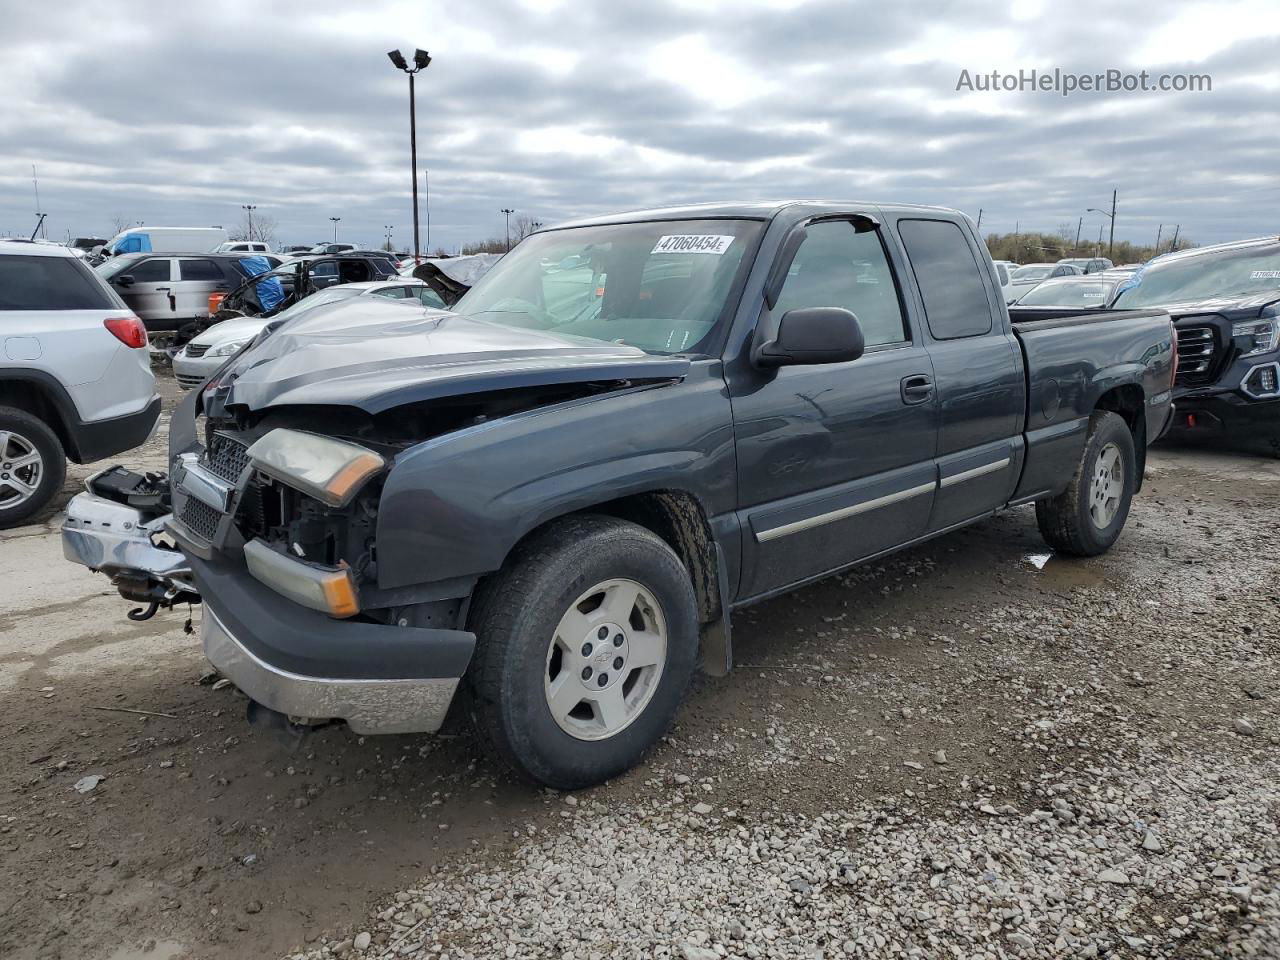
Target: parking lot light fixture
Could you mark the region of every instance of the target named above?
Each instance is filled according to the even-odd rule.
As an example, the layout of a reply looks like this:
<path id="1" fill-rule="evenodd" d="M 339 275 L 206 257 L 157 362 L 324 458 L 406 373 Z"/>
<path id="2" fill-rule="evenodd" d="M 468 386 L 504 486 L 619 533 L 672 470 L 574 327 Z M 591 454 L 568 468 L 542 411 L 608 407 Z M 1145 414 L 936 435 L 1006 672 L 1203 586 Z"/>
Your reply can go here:
<path id="1" fill-rule="evenodd" d="M 504 214 L 506 221 L 506 251 L 510 253 L 511 245 L 509 219 L 511 214 L 515 212 L 514 208 L 503 208 L 499 210 Z"/>
<path id="2" fill-rule="evenodd" d="M 334 226 L 334 236 L 333 240 L 336 244 L 338 236 L 338 224 L 342 218 L 339 217 L 332 216 L 327 219 L 333 222 Z"/>
<path id="3" fill-rule="evenodd" d="M 416 151 L 416 123 L 415 74 L 430 65 L 431 58 L 427 51 L 417 48 L 414 53 L 413 67 L 410 67 L 399 50 L 389 51 L 387 55 L 395 67 L 407 73 L 409 77 L 409 90 L 412 189 L 414 234 L 414 261 L 418 263 L 420 256 L 418 190 Z"/>
<path id="4" fill-rule="evenodd" d="M 256 205 L 250 205 L 246 204 L 240 206 L 247 212 L 248 224 L 248 234 L 247 239 L 251 242 L 253 239 L 253 226 L 252 217 L 253 211 L 256 209 Z"/>

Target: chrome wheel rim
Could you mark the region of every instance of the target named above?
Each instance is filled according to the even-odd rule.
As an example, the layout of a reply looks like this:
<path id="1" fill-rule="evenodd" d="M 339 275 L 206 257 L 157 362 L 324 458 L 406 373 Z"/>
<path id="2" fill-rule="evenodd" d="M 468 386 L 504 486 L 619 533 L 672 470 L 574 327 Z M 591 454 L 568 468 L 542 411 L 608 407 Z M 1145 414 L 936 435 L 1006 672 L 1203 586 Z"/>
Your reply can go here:
<path id="1" fill-rule="evenodd" d="M 609 579 L 583 592 L 562 617 L 549 643 L 544 672 L 544 691 L 549 711 L 560 729 L 580 740 L 601 740 L 617 735 L 639 717 L 650 702 L 660 682 L 667 654 L 667 627 L 662 609 L 651 591 L 631 579 Z"/>
<path id="2" fill-rule="evenodd" d="M 1098 529 L 1105 529 L 1112 523 L 1119 509 L 1123 493 L 1124 477 L 1123 464 L 1118 446 L 1112 442 L 1103 447 L 1095 462 L 1090 492 L 1089 512 L 1093 523 Z"/>
<path id="3" fill-rule="evenodd" d="M 43 459 L 33 442 L 20 434 L 10 431 L 0 431 L 0 509 L 14 508 L 31 499 L 35 494 L 44 475 Z"/>

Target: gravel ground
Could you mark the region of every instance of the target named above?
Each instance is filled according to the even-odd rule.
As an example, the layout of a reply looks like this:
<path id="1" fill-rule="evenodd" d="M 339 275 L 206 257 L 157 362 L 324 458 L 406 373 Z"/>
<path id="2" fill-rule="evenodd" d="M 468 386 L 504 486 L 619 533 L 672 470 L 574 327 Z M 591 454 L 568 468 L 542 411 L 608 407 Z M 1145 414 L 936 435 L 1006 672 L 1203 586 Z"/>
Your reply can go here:
<path id="1" fill-rule="evenodd" d="M 205 667 L 178 614 L 134 625 L 103 583 L 61 560 L 53 521 L 0 536 L 0 897 L 0 957 L 100 960 L 272 957 L 676 957 L 1280 957 L 1280 751 L 1280 462 L 1168 448 L 1158 452 L 1123 539 L 1108 556 L 1084 562 L 1046 556 L 1029 510 L 1013 511 L 905 554 L 745 611 L 735 622 L 736 671 L 726 679 L 699 678 L 671 734 L 636 771 L 602 787 L 562 796 L 513 781 L 484 757 L 464 723 L 451 724 L 445 737 L 360 738 L 333 727 L 290 747 L 243 721 L 243 697 L 197 680 Z M 85 794 L 75 784 L 102 776 Z"/>

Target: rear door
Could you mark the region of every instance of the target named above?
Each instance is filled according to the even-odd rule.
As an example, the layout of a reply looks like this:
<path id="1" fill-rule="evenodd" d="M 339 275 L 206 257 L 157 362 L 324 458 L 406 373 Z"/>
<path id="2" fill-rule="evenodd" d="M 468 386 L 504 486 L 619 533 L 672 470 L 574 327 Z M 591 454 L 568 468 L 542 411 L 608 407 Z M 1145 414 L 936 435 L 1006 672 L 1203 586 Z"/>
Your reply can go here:
<path id="1" fill-rule="evenodd" d="M 209 296 L 215 292 L 227 292 L 229 287 L 224 278 L 223 269 L 217 262 L 207 258 L 179 258 L 178 263 L 179 278 L 174 286 L 177 315 L 183 318 L 204 317 L 208 315 Z"/>
<path id="2" fill-rule="evenodd" d="M 928 348 L 936 380 L 939 409 L 937 455 L 940 481 L 928 529 L 938 531 L 994 510 L 1009 500 L 1020 472 L 1023 453 L 1022 418 L 1026 400 L 1020 349 L 1013 335 L 983 253 L 970 231 L 957 221 L 939 218 L 902 218 L 896 224 L 915 278 L 930 340 Z"/>
<path id="3" fill-rule="evenodd" d="M 730 382 L 738 457 L 739 498 L 746 538 L 741 596 L 754 596 L 806 579 L 916 538 L 924 532 L 935 490 L 934 448 L 937 422 L 932 369 L 925 341 L 911 329 L 890 254 L 872 220 L 851 215 L 849 219 L 825 219 L 807 225 L 807 235 L 792 261 L 773 316 L 803 307 L 832 306 L 848 308 L 859 318 L 868 348 L 858 361 L 735 372 Z"/>

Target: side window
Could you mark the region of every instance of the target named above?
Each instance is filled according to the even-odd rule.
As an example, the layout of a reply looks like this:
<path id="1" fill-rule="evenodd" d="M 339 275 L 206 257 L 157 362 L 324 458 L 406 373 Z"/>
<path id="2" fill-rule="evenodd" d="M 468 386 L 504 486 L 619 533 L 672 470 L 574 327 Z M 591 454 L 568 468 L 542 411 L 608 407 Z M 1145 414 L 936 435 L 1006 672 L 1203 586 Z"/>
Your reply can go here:
<path id="1" fill-rule="evenodd" d="M 921 295 L 929 328 L 935 339 L 942 340 L 970 337 L 988 333 L 992 327 L 992 314 L 980 268 L 960 227 L 953 222 L 933 220 L 899 220 L 898 225 Z"/>
<path id="2" fill-rule="evenodd" d="M 858 232 L 849 221 L 829 221 L 811 225 L 790 267 L 773 314 L 778 318 L 790 310 L 811 307 L 842 307 L 854 313 L 859 320 L 867 346 L 899 343 L 908 339 L 894 278 L 878 233 L 874 231 Z"/>
<path id="3" fill-rule="evenodd" d="M 378 289 L 372 292 L 372 295 L 392 299 L 402 299 L 406 297 L 407 291 L 405 287 L 401 286 Z"/>
<path id="4" fill-rule="evenodd" d="M 32 255 L 0 255 L 0 311 L 63 310 L 112 310 L 120 303 L 98 276 L 71 257 Z"/>
<path id="5" fill-rule="evenodd" d="M 179 261 L 180 271 L 180 280 L 187 281 L 219 282 L 223 279 L 221 271 L 214 262 L 204 259 L 184 259 Z"/>
<path id="6" fill-rule="evenodd" d="M 143 261 L 124 271 L 133 277 L 135 283 L 144 283 L 167 282 L 171 279 L 170 265 L 171 261 L 167 259 L 153 259 Z"/>
<path id="7" fill-rule="evenodd" d="M 425 285 L 416 289 L 416 296 L 424 306 L 440 309 L 447 309 L 446 304 L 435 291 Z"/>

